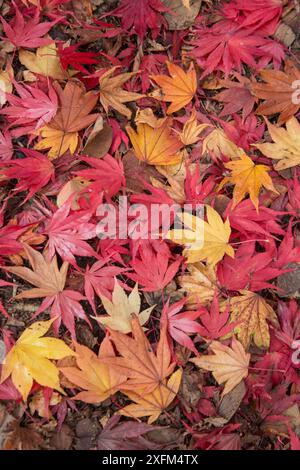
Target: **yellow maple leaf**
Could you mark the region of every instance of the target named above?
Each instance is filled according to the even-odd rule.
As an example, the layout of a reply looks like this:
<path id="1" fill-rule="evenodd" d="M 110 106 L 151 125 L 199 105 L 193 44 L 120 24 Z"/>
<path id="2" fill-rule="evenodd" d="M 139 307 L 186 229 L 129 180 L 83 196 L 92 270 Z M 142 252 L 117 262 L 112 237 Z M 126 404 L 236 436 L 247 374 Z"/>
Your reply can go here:
<path id="1" fill-rule="evenodd" d="M 100 296 L 103 305 L 108 315 L 104 316 L 103 315 L 94 317 L 98 322 L 112 329 L 126 334 L 132 332 L 132 314 L 136 315 L 139 321 L 142 326 L 147 322 L 152 311 L 155 305 L 140 312 L 141 305 L 141 301 L 138 289 L 138 285 L 137 283 L 128 297 L 123 289 L 115 279 L 114 289 L 112 295 L 112 302 L 103 296 Z"/>
<path id="2" fill-rule="evenodd" d="M 207 222 L 197 217 L 187 213 L 181 214 L 180 219 L 189 229 L 175 229 L 170 231 L 166 236 L 176 243 L 186 245 L 184 252 L 188 263 L 194 263 L 205 260 L 210 265 L 215 266 L 222 258 L 226 254 L 234 258 L 234 251 L 229 242 L 231 231 L 230 225 L 228 219 L 224 222 L 218 213 L 211 206 L 206 206 Z"/>
<path id="3" fill-rule="evenodd" d="M 130 119 L 132 114 L 130 110 L 123 104 L 128 102 L 135 101 L 145 96 L 144 95 L 137 93 L 125 91 L 122 87 L 122 85 L 129 80 L 132 76 L 136 75 L 136 72 L 124 73 L 116 76 L 112 76 L 118 67 L 114 67 L 104 73 L 99 79 L 100 89 L 100 101 L 107 114 L 109 107 L 111 107 L 123 115 Z"/>
<path id="4" fill-rule="evenodd" d="M 49 160 L 55 159 L 67 152 L 69 150 L 71 154 L 74 154 L 78 145 L 78 132 L 66 132 L 61 129 L 53 129 L 50 125 L 46 125 L 41 129 L 39 133 L 42 138 L 42 140 L 35 145 L 35 149 L 40 150 L 50 149 L 48 153 Z"/>
<path id="5" fill-rule="evenodd" d="M 142 417 L 149 416 L 148 423 L 150 424 L 157 420 L 160 414 L 171 404 L 179 390 L 182 376 L 182 370 L 178 369 L 169 379 L 169 380 L 162 383 L 151 393 L 145 395 L 142 390 L 137 390 L 134 392 L 126 392 L 126 394 L 134 403 L 126 406 L 118 412 L 120 414 L 124 416 L 137 418 Z"/>
<path id="6" fill-rule="evenodd" d="M 134 149 L 135 155 L 138 159 L 152 165 L 173 165 L 178 163 L 181 161 L 182 157 L 179 151 L 182 147 L 182 144 L 176 136 L 171 134 L 170 126 L 171 122 L 169 120 L 165 120 L 161 126 L 157 128 L 154 128 L 147 124 L 137 124 L 137 132 L 131 127 L 127 125 L 126 129 Z"/>
<path id="7" fill-rule="evenodd" d="M 246 353 L 241 343 L 234 338 L 233 337 L 231 347 L 225 345 L 217 341 L 212 342 L 209 347 L 215 355 L 203 356 L 191 359 L 189 360 L 199 367 L 205 370 L 211 371 L 216 381 L 220 384 L 226 383 L 222 395 L 223 396 L 235 388 L 243 379 L 247 377 L 250 358 L 250 354 Z"/>
<path id="8" fill-rule="evenodd" d="M 258 212 L 258 205 L 259 201 L 258 199 L 259 193 L 262 187 L 275 192 L 278 193 L 274 187 L 271 177 L 268 175 L 269 167 L 265 165 L 255 165 L 251 158 L 245 154 L 241 154 L 239 160 L 232 161 L 224 164 L 225 167 L 231 170 L 231 175 L 224 178 L 219 186 L 219 190 L 227 183 L 235 185 L 233 193 L 233 209 L 244 197 L 248 193 L 253 204 Z"/>
<path id="9" fill-rule="evenodd" d="M 200 135 L 206 128 L 211 126 L 208 124 L 198 124 L 196 111 L 193 108 L 191 115 L 187 121 L 185 123 L 183 129 L 179 134 L 180 139 L 184 145 L 191 145 L 195 143 L 200 139 Z"/>
<path id="10" fill-rule="evenodd" d="M 74 356 L 75 354 L 62 340 L 48 337 L 43 337 L 49 329 L 55 319 L 47 321 L 37 322 L 33 324 L 23 332 L 15 344 L 5 357 L 3 364 L 0 383 L 4 382 L 10 375 L 13 383 L 20 393 L 25 402 L 27 399 L 33 384 L 33 380 L 45 387 L 53 388 L 64 394 L 60 386 L 59 379 L 59 372 L 56 366 L 49 360 L 52 359 L 58 360 L 68 356 Z"/>
<path id="11" fill-rule="evenodd" d="M 63 70 L 60 61 L 55 43 L 45 46 L 37 48 L 36 53 L 23 49 L 19 50 L 19 59 L 22 65 L 23 65 L 31 72 L 55 79 L 62 80 L 68 78 L 67 72 Z"/>
<path id="12" fill-rule="evenodd" d="M 300 125 L 298 121 L 294 116 L 286 122 L 286 130 L 282 127 L 277 127 L 266 120 L 270 136 L 273 139 L 274 143 L 253 144 L 257 148 L 267 157 L 278 161 L 277 162 L 274 167 L 278 171 L 290 168 L 300 164 Z"/>
<path id="13" fill-rule="evenodd" d="M 188 265 L 186 273 L 178 277 L 178 281 L 182 291 L 187 295 L 187 307 L 197 309 L 199 305 L 208 306 L 213 300 L 217 284 L 216 270 L 215 267 L 198 262 L 198 263 Z"/>
<path id="14" fill-rule="evenodd" d="M 262 297 L 255 293 L 245 290 L 239 292 L 243 295 L 230 298 L 231 319 L 233 322 L 237 321 L 238 325 L 235 329 L 238 339 L 246 349 L 250 346 L 251 340 L 260 348 L 268 348 L 270 343 L 269 327 L 267 321 L 269 321 L 276 325 L 277 323 L 277 318 L 275 313 L 271 306 Z"/>
<path id="15" fill-rule="evenodd" d="M 221 159 L 222 155 L 229 157 L 231 159 L 236 159 L 245 152 L 240 148 L 233 142 L 230 140 L 222 129 L 215 128 L 213 131 L 208 134 L 203 141 L 202 152 L 203 156 L 206 152 L 215 158 Z"/>
<path id="16" fill-rule="evenodd" d="M 193 98 L 197 89 L 197 79 L 195 70 L 192 63 L 187 73 L 180 67 L 168 61 L 167 60 L 167 65 L 170 76 L 162 75 L 151 75 L 150 78 L 154 80 L 162 89 L 161 91 L 157 90 L 151 93 L 152 97 L 171 103 L 168 108 L 167 113 L 169 115 L 181 109 L 189 103 Z"/>
<path id="17" fill-rule="evenodd" d="M 127 377 L 115 371 L 100 360 L 104 357 L 115 357 L 113 346 L 107 336 L 101 343 L 98 356 L 88 348 L 75 342 L 75 349 L 77 354 L 76 361 L 78 367 L 60 367 L 60 370 L 70 382 L 80 388 L 85 390 L 79 393 L 73 398 L 89 403 L 99 403 L 105 400 L 119 389 L 120 386 L 126 382 Z"/>

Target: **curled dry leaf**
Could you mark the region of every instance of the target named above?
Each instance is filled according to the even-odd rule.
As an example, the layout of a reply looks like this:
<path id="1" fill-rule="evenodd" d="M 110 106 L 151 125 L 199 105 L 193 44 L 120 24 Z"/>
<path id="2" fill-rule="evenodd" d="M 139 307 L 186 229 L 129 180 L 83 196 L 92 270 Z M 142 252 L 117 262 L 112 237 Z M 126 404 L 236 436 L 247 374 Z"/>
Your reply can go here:
<path id="1" fill-rule="evenodd" d="M 59 58 L 57 54 L 57 49 L 55 43 L 54 43 L 38 48 L 35 53 L 28 51 L 22 48 L 19 53 L 19 59 L 22 65 L 23 65 L 31 72 L 48 77 L 59 80 L 63 80 L 69 77 L 68 76 L 67 72 L 63 70 Z"/>

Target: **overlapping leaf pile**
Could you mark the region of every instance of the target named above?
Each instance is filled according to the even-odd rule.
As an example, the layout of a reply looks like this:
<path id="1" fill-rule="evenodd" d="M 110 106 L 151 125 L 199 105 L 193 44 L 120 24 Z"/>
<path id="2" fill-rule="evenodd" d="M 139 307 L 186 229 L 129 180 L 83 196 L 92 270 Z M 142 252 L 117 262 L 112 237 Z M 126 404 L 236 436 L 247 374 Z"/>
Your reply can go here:
<path id="1" fill-rule="evenodd" d="M 299 45 L 292 28 L 296 2 L 281 0 L 233 0 L 221 2 L 194 0 L 109 0 L 20 0 L 1 2 L 2 42 L 0 46 L 0 263 L 1 361 L 0 397 L 8 425 L 2 431 L 2 448 L 175 449 L 300 449 L 299 376 L 300 310 L 297 303 L 300 290 L 300 244 L 299 240 L 300 186 L 300 76 Z M 148 211 L 160 204 L 192 209 L 182 215 L 184 230 L 177 229 L 172 218 L 167 229 L 160 218 L 154 232 L 142 222 L 145 207 Z M 122 209 L 125 197 L 128 211 L 124 220 L 116 219 L 115 232 L 104 238 L 106 208 Z M 198 231 L 203 231 L 203 244 L 199 244 Z M 204 207 L 204 217 L 199 216 L 198 205 Z"/>

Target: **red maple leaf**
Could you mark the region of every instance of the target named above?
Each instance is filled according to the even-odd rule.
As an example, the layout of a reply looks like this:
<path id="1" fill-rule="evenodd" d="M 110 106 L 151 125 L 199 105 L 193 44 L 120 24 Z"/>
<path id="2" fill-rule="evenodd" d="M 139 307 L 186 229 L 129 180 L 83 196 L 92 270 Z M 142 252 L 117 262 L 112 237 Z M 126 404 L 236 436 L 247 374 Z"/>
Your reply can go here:
<path id="1" fill-rule="evenodd" d="M 267 238 L 267 239 L 271 238 L 271 234 L 284 235 L 285 231 L 279 226 L 279 217 L 285 213 L 273 210 L 262 205 L 259 206 L 259 211 L 258 213 L 249 198 L 238 204 L 233 210 L 231 202 L 225 210 L 224 216 L 229 218 L 231 227 L 235 229 L 246 236 L 246 239 L 250 239 L 251 235 L 256 237 L 259 235 Z"/>
<path id="2" fill-rule="evenodd" d="M 70 46 L 65 47 L 59 43 L 58 46 L 58 52 L 59 56 L 62 66 L 65 70 L 70 66 L 79 71 L 85 74 L 89 73 L 88 69 L 84 65 L 98 64 L 97 55 L 95 52 L 81 52 L 77 50 L 80 46 L 79 44 L 75 44 Z"/>
<path id="3" fill-rule="evenodd" d="M 1 172 L 3 176 L 3 179 L 17 179 L 18 181 L 14 189 L 15 192 L 29 191 L 24 201 L 24 203 L 30 199 L 35 194 L 48 184 L 50 180 L 54 180 L 55 169 L 50 160 L 44 155 L 34 150 L 22 148 L 21 151 L 27 158 L 12 160 L 0 163 Z"/>
<path id="4" fill-rule="evenodd" d="M 160 0 L 140 0 L 137 2 L 132 2 L 132 0 L 121 0 L 120 5 L 114 10 L 110 14 L 121 18 L 122 27 L 127 31 L 137 34 L 143 40 L 147 30 L 147 28 L 151 29 L 152 37 L 156 38 L 162 25 L 166 25 L 166 21 L 162 15 L 162 13 L 169 10 L 164 6 Z"/>
<path id="5" fill-rule="evenodd" d="M 250 29 L 253 31 L 258 31 L 263 34 L 268 35 L 273 35 L 275 32 L 281 16 L 283 7 L 282 0 L 251 0 L 251 3 L 247 0 L 232 0 L 227 4 L 225 4 L 222 10 L 223 13 L 227 18 L 235 20 L 239 23 L 241 27 L 245 27 Z"/>
<path id="6" fill-rule="evenodd" d="M 95 311 L 95 295 L 99 296 L 97 297 L 103 296 L 111 300 L 111 294 L 114 288 L 115 282 L 115 277 L 125 271 L 125 269 L 120 267 L 107 265 L 107 259 L 101 259 L 91 265 L 92 266 L 87 266 L 84 275 L 84 286 L 85 294 L 88 300 L 94 311 Z"/>
<path id="7" fill-rule="evenodd" d="M 155 244 L 145 241 L 139 245 L 137 256 L 130 263 L 135 272 L 127 274 L 127 277 L 141 285 L 145 292 L 153 292 L 161 290 L 169 284 L 176 274 L 182 261 L 181 258 L 171 262 L 171 257 L 166 246 L 162 243 Z"/>
<path id="8" fill-rule="evenodd" d="M 220 338 L 224 336 L 233 331 L 238 322 L 228 324 L 229 318 L 230 316 L 229 305 L 222 314 L 219 309 L 219 303 L 217 294 L 215 294 L 209 311 L 204 307 L 199 307 L 198 313 L 200 316 L 200 322 L 201 324 L 198 329 L 199 334 L 206 339 L 215 340 Z"/>
<path id="9" fill-rule="evenodd" d="M 273 258 L 275 254 L 272 249 L 262 253 L 255 253 L 255 242 L 240 245 L 235 254 L 235 258 L 232 258 L 225 256 L 224 260 L 219 264 L 217 272 L 220 285 L 229 290 L 237 290 L 248 289 L 254 292 L 267 288 L 276 288 L 268 281 L 277 277 L 285 272 L 274 265 Z"/>
<path id="10" fill-rule="evenodd" d="M 124 170 L 122 162 L 112 157 L 112 156 L 108 154 L 100 160 L 92 157 L 81 157 L 82 161 L 88 164 L 92 168 L 74 172 L 74 174 L 88 180 L 94 181 L 89 187 L 89 190 L 99 192 L 103 191 L 109 198 L 118 193 L 121 187 L 126 185 L 126 182 L 124 174 Z"/>
<path id="11" fill-rule="evenodd" d="M 91 246 L 85 241 L 94 238 L 96 235 L 96 229 L 95 224 L 89 222 L 91 218 L 91 212 L 85 210 L 72 212 L 71 209 L 72 201 L 68 200 L 63 206 L 55 211 L 46 221 L 42 233 L 48 236 L 48 255 L 51 260 L 57 251 L 63 260 L 75 265 L 76 263 L 74 255 L 81 256 L 98 256 Z"/>
<path id="12" fill-rule="evenodd" d="M 193 342 L 189 335 L 190 334 L 200 333 L 201 327 L 198 322 L 194 321 L 203 313 L 200 311 L 186 311 L 179 313 L 182 309 L 187 299 L 183 299 L 170 306 L 168 300 L 164 307 L 162 311 L 161 317 L 161 321 L 167 321 L 169 335 L 173 338 L 175 342 L 189 349 L 198 355 L 198 351 L 195 347 Z"/>
<path id="13" fill-rule="evenodd" d="M 12 130 L 14 137 L 18 137 L 29 133 L 38 128 L 43 127 L 46 123 L 50 122 L 57 112 L 58 106 L 58 99 L 54 89 L 50 83 L 48 86 L 48 94 L 47 94 L 36 86 L 24 85 L 14 82 L 14 86 L 20 97 L 7 93 L 6 96 L 10 105 L 2 109 L 0 114 L 7 115 L 10 127 L 15 127 L 22 126 L 22 128 L 17 130 Z"/>
<path id="14" fill-rule="evenodd" d="M 46 35 L 49 31 L 59 20 L 59 19 L 49 22 L 39 23 L 40 13 L 38 9 L 35 10 L 34 17 L 26 20 L 14 2 L 13 3 L 15 14 L 11 22 L 8 24 L 4 18 L 0 17 L 6 37 L 15 47 L 23 47 L 34 48 L 47 45 L 54 41 L 50 38 L 42 38 L 42 36 Z"/>
<path id="15" fill-rule="evenodd" d="M 190 43 L 194 47 L 192 54 L 198 61 L 200 66 L 204 69 L 202 77 L 207 76 L 215 70 L 222 70 L 227 77 L 233 70 L 242 71 L 242 64 L 248 65 L 254 69 L 261 68 L 262 63 L 257 64 L 257 59 L 264 59 L 264 66 L 273 61 L 278 68 L 284 56 L 284 49 L 280 44 L 251 31 L 250 29 L 242 28 L 232 20 L 223 20 L 208 28 L 201 27 L 195 31 L 196 38 Z"/>
<path id="16" fill-rule="evenodd" d="M 0 161 L 7 161 L 11 159 L 13 155 L 13 149 L 10 132 L 6 129 L 1 132 L 0 130 Z"/>

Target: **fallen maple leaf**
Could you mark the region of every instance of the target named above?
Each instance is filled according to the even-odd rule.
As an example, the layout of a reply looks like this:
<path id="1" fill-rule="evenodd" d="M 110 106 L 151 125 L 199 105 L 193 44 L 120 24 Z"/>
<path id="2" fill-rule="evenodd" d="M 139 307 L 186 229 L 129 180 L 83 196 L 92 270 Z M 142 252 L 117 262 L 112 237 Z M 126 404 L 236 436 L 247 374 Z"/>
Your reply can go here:
<path id="1" fill-rule="evenodd" d="M 141 245 L 138 252 L 139 256 L 135 257 L 131 264 L 131 265 L 135 272 L 127 274 L 127 277 L 137 283 L 143 286 L 143 291 L 148 292 L 155 292 L 164 289 L 169 284 L 176 274 L 180 265 L 182 260 L 181 258 L 171 261 L 171 254 L 161 246 L 160 251 L 156 251 L 152 245 L 146 243 Z"/>
<path id="2" fill-rule="evenodd" d="M 222 287 L 228 290 L 238 291 L 246 288 L 254 292 L 264 289 L 270 288 L 274 288 L 274 285 L 267 281 L 275 278 L 284 273 L 283 269 L 278 269 L 274 262 L 274 252 L 273 250 L 257 253 L 255 250 L 255 240 L 251 243 L 250 242 L 243 245 L 240 245 L 235 254 L 235 259 L 225 256 L 224 260 L 218 265 L 218 271 L 217 273 L 219 282 Z"/>
<path id="3" fill-rule="evenodd" d="M 245 152 L 240 148 L 232 141 L 230 140 L 222 129 L 216 128 L 207 135 L 203 141 L 202 152 L 203 156 L 207 151 L 214 159 L 221 159 L 223 155 L 228 157 L 231 159 L 236 159 L 240 155 Z"/>
<path id="4" fill-rule="evenodd" d="M 49 329 L 54 319 L 47 321 L 34 323 L 23 332 L 15 344 L 5 357 L 3 364 L 0 383 L 2 383 L 11 375 L 13 383 L 22 396 L 23 400 L 26 401 L 33 384 L 33 380 L 45 387 L 53 388 L 64 394 L 60 386 L 59 379 L 59 372 L 57 368 L 49 359 L 62 359 L 68 356 L 74 356 L 74 352 L 60 339 L 46 337 L 42 338 Z"/>
<path id="5" fill-rule="evenodd" d="M 241 343 L 234 338 L 233 337 L 231 347 L 225 345 L 217 341 L 213 341 L 209 346 L 214 355 L 203 356 L 189 360 L 202 369 L 212 371 L 215 380 L 220 384 L 226 383 L 222 395 L 223 396 L 233 390 L 248 374 L 248 370 L 250 359 L 250 354 L 246 353 Z"/>
<path id="6" fill-rule="evenodd" d="M 35 53 L 22 49 L 19 52 L 19 57 L 20 63 L 26 67 L 30 72 L 48 77 L 59 80 L 63 80 L 68 78 L 68 74 L 62 68 L 55 43 L 52 43 L 48 45 L 38 48 Z"/>
<path id="7" fill-rule="evenodd" d="M 98 450 L 119 450 L 117 451 L 124 450 L 128 451 L 131 450 L 153 450 L 160 449 L 161 447 L 147 439 L 144 435 L 151 431 L 157 430 L 157 427 L 151 426 L 145 423 L 129 420 L 119 423 L 121 416 L 116 414 L 114 414 L 107 422 L 100 433 L 97 440 L 97 446 Z"/>
<path id="8" fill-rule="evenodd" d="M 15 16 L 10 24 L 7 23 L 3 17 L 0 17 L 4 31 L 9 41 L 16 47 L 22 47 L 33 48 L 47 45 L 52 42 L 52 38 L 42 38 L 41 36 L 46 35 L 49 31 L 59 20 L 55 20 L 50 22 L 39 23 L 40 13 L 36 8 L 34 17 L 26 20 L 26 21 L 15 3 L 13 2 L 15 12 Z"/>
<path id="9" fill-rule="evenodd" d="M 111 14 L 121 18 L 122 26 L 126 31 L 131 30 L 137 34 L 142 41 L 145 36 L 148 26 L 151 31 L 153 37 L 156 38 L 161 27 L 161 26 L 166 24 L 162 13 L 169 10 L 162 4 L 161 0 L 141 0 L 137 3 L 133 3 L 132 0 L 121 0 L 120 4 L 116 9 L 111 12 Z"/>
<path id="10" fill-rule="evenodd" d="M 219 186 L 219 190 L 227 183 L 235 185 L 233 193 L 233 203 L 232 208 L 234 208 L 245 196 L 248 193 L 252 202 L 258 212 L 258 205 L 259 201 L 258 198 L 261 188 L 263 187 L 278 194 L 278 193 L 274 186 L 271 178 L 268 174 L 270 168 L 265 165 L 255 165 L 251 158 L 245 154 L 241 154 L 239 160 L 231 161 L 223 165 L 227 168 L 231 170 L 231 175 L 224 178 Z"/>
<path id="11" fill-rule="evenodd" d="M 244 121 L 251 112 L 254 106 L 256 99 L 252 94 L 250 88 L 251 82 L 248 78 L 241 75 L 235 72 L 234 76 L 238 81 L 226 79 L 218 81 L 219 86 L 223 87 L 228 89 L 219 93 L 212 98 L 218 101 L 226 103 L 223 109 L 219 115 L 221 117 L 231 115 L 238 112 L 242 109 L 242 116 Z"/>
<path id="12" fill-rule="evenodd" d="M 241 296 L 232 297 L 230 300 L 231 320 L 238 321 L 238 325 L 235 330 L 237 333 L 237 337 L 246 349 L 248 348 L 253 337 L 253 341 L 259 348 L 268 348 L 270 341 L 269 327 L 268 326 L 267 320 L 276 325 L 278 323 L 276 315 L 271 306 L 266 302 L 264 298 L 257 294 L 246 290 L 240 291 Z"/>
<path id="13" fill-rule="evenodd" d="M 215 289 L 217 285 L 216 271 L 214 267 L 210 265 L 207 266 L 200 262 L 187 265 L 187 273 L 184 274 L 178 277 L 179 284 L 182 290 L 187 296 L 187 305 L 191 308 L 198 308 L 198 305 L 208 305 L 213 300 Z"/>
<path id="14" fill-rule="evenodd" d="M 170 306 L 168 301 L 165 305 L 162 311 L 161 316 L 161 321 L 166 321 L 168 326 L 168 332 L 175 342 L 191 350 L 196 354 L 198 354 L 198 352 L 194 345 L 193 340 L 189 337 L 189 333 L 190 334 L 200 333 L 200 324 L 194 320 L 200 317 L 202 312 L 198 311 L 186 311 L 179 313 L 182 309 L 184 304 L 187 302 L 185 298 L 181 300 Z"/>
<path id="15" fill-rule="evenodd" d="M 97 101 L 97 95 L 92 92 L 86 93 L 84 88 L 81 84 L 74 81 L 68 81 L 63 90 L 57 82 L 55 88 L 58 94 L 60 103 L 60 110 L 49 124 L 40 129 L 40 133 L 43 139 L 35 145 L 36 150 L 49 149 L 48 155 L 50 159 L 55 159 L 62 155 L 69 149 L 73 155 L 78 145 L 78 132 L 92 124 L 97 118 L 99 114 L 89 114 L 94 107 Z"/>
<path id="16" fill-rule="evenodd" d="M 162 412 L 171 404 L 179 390 L 182 376 L 182 370 L 179 369 L 173 373 L 169 380 L 162 383 L 151 393 L 145 394 L 143 390 L 137 390 L 133 392 L 126 392 L 126 396 L 136 403 L 130 404 L 121 409 L 118 413 L 124 416 L 137 418 L 142 417 L 149 416 L 148 424 L 151 424 L 156 421 Z"/>
<path id="17" fill-rule="evenodd" d="M 126 375 L 129 379 L 122 387 L 122 391 L 142 389 L 144 394 L 152 393 L 174 370 L 175 364 L 171 362 L 171 355 L 166 333 L 166 323 L 160 331 L 160 337 L 155 354 L 141 326 L 137 315 L 132 315 L 132 338 L 122 333 L 110 329 L 110 336 L 116 349 L 122 357 L 108 358 L 102 358 L 103 362 L 120 374 Z"/>
<path id="18" fill-rule="evenodd" d="M 85 391 L 79 392 L 73 399 L 80 400 L 87 403 L 101 403 L 118 390 L 122 384 L 126 382 L 126 376 L 116 373 L 114 369 L 105 364 L 100 360 L 104 357 L 115 357 L 113 346 L 107 336 L 101 343 L 99 350 L 98 356 L 87 347 L 74 342 L 75 346 L 77 367 L 60 367 L 60 371 L 66 376 L 69 381 L 77 387 L 85 389 Z"/>
<path id="19" fill-rule="evenodd" d="M 286 131 L 284 128 L 280 128 L 267 121 L 269 133 L 274 142 L 275 143 L 269 143 L 253 144 L 266 156 L 275 160 L 278 160 L 274 167 L 278 171 L 284 170 L 296 166 L 300 164 L 300 125 L 298 121 L 294 116 L 286 122 Z"/>
<path id="20" fill-rule="evenodd" d="M 14 86 L 20 97 L 6 93 L 7 99 L 10 105 L 1 110 L 1 114 L 8 116 L 9 119 L 13 127 L 21 126 L 25 129 L 18 130 L 18 135 L 23 135 L 19 133 L 21 132 L 24 134 L 28 133 L 35 129 L 37 129 L 49 122 L 57 114 L 58 103 L 57 96 L 54 89 L 50 83 L 48 87 L 48 95 L 41 90 L 39 88 L 27 85 L 21 85 L 14 81 Z M 16 132 L 14 129 L 14 133 L 16 136 Z"/>
<path id="21" fill-rule="evenodd" d="M 91 212 L 88 210 L 71 211 L 72 200 L 70 199 L 45 220 L 43 230 L 43 234 L 47 235 L 48 239 L 47 247 L 48 251 L 48 257 L 51 261 L 57 251 L 63 260 L 76 266 L 76 261 L 74 255 L 81 256 L 93 256 L 97 257 L 97 253 L 93 249 L 86 241 L 96 237 L 96 225 L 90 222 L 91 216 Z"/>
<path id="22" fill-rule="evenodd" d="M 123 272 L 124 268 L 109 265 L 105 266 L 108 261 L 104 259 L 100 259 L 94 263 L 90 266 L 87 266 L 84 275 L 84 286 L 85 294 L 89 302 L 92 307 L 94 312 L 96 313 L 95 300 L 95 294 L 99 297 L 103 296 L 107 298 L 107 299 L 111 299 L 111 294 L 114 288 L 115 284 L 115 277 Z"/>
<path id="23" fill-rule="evenodd" d="M 151 75 L 150 78 L 156 82 L 161 87 L 161 91 L 152 92 L 151 96 L 167 102 L 171 102 L 167 110 L 167 114 L 171 114 L 181 109 L 189 103 L 193 98 L 197 89 L 197 78 L 193 63 L 192 63 L 187 73 L 180 67 L 168 61 L 166 62 L 170 76 L 170 77 L 163 75 Z"/>
<path id="24" fill-rule="evenodd" d="M 113 75 L 117 67 L 113 67 L 107 71 L 99 77 L 100 91 L 100 101 L 107 114 L 110 106 L 121 114 L 126 116 L 130 120 L 132 112 L 123 104 L 128 102 L 135 101 L 143 97 L 144 95 L 137 93 L 127 91 L 122 88 L 122 85 L 129 80 L 132 76 L 136 75 L 136 72 L 125 73 L 114 76 Z"/>
<path id="25" fill-rule="evenodd" d="M 94 182 L 89 184 L 89 190 L 101 193 L 102 191 L 109 197 L 111 197 L 118 193 L 121 188 L 126 186 L 126 181 L 124 171 L 123 162 L 113 157 L 109 154 L 107 154 L 101 159 L 90 157 L 81 157 L 82 161 L 88 164 L 90 168 L 75 172 L 73 173 L 75 174 L 84 180 L 89 180 Z"/>
<path id="26" fill-rule="evenodd" d="M 127 125 L 126 129 L 134 149 L 135 155 L 138 159 L 152 165 L 174 165 L 178 163 L 183 159 L 179 151 L 183 145 L 177 137 L 171 134 L 171 123 L 169 120 L 165 120 L 160 128 L 154 128 L 147 124 L 137 124 L 137 132 L 131 127 Z"/>
<path id="27" fill-rule="evenodd" d="M 85 298 L 77 292 L 70 290 L 64 290 L 69 263 L 64 262 L 59 270 L 56 255 L 50 262 L 40 253 L 29 246 L 30 245 L 23 244 L 26 255 L 29 260 L 33 270 L 23 266 L 11 267 L 5 267 L 6 270 L 20 277 L 26 281 L 36 286 L 35 288 L 22 292 L 15 297 L 15 299 L 20 299 L 39 298 L 46 297 L 35 313 L 36 316 L 51 306 L 50 315 L 55 318 L 54 328 L 57 334 L 61 321 L 71 333 L 72 337 L 75 338 L 75 326 L 74 318 L 75 316 L 88 321 L 84 311 L 79 302 Z"/>
<path id="28" fill-rule="evenodd" d="M 189 229 L 175 229 L 170 231 L 166 236 L 174 242 L 185 245 L 184 255 L 187 257 L 187 263 L 194 263 L 206 260 L 208 264 L 215 266 L 222 258 L 226 254 L 234 258 L 234 251 L 229 242 L 231 231 L 229 220 L 224 223 L 219 214 L 211 206 L 206 206 L 207 222 L 199 218 L 188 213 L 184 213 L 181 218 L 182 221 Z"/>
<path id="29" fill-rule="evenodd" d="M 205 307 L 201 307 L 198 311 L 200 323 L 198 330 L 198 333 L 205 338 L 212 340 L 218 339 L 231 333 L 236 325 L 236 323 L 229 323 L 229 318 L 230 316 L 229 305 L 224 312 L 220 312 L 219 307 L 218 294 L 217 296 L 217 292 L 214 296 L 209 312 Z"/>
<path id="30" fill-rule="evenodd" d="M 189 118 L 184 124 L 183 130 L 179 134 L 180 139 L 183 144 L 187 146 L 187 145 L 191 145 L 197 143 L 200 138 L 199 134 L 201 134 L 206 128 L 211 126 L 208 124 L 198 124 L 196 110 L 193 108 L 192 112 Z"/>
<path id="31" fill-rule="evenodd" d="M 265 116 L 274 115 L 280 113 L 278 120 L 278 124 L 284 123 L 294 115 L 297 113 L 300 108 L 299 99 L 297 104 L 293 99 L 293 95 L 296 91 L 295 87 L 293 87 L 294 82 L 296 85 L 300 79 L 300 71 L 291 60 L 286 60 L 284 71 L 267 69 L 260 72 L 260 77 L 267 83 L 252 83 L 251 90 L 255 97 L 265 100 L 266 101 L 258 106 L 256 113 Z"/>
<path id="32" fill-rule="evenodd" d="M 48 184 L 50 180 L 54 180 L 55 170 L 53 165 L 46 156 L 36 151 L 30 149 L 22 148 L 22 153 L 27 157 L 22 159 L 15 159 L 1 163 L 0 161 L 1 179 L 16 179 L 18 181 L 14 189 L 15 192 L 29 191 L 24 201 L 25 204 L 35 193 L 39 192 L 42 188 Z"/>
<path id="33" fill-rule="evenodd" d="M 230 19 L 223 19 L 212 26 L 199 26 L 195 31 L 195 39 L 192 40 L 191 45 L 194 46 L 191 52 L 192 55 L 197 58 L 199 65 L 204 71 L 202 77 L 207 76 L 215 70 L 220 70 L 224 72 L 226 77 L 234 70 L 241 72 L 243 63 L 255 69 L 260 67 L 255 60 L 260 59 L 263 63 L 267 64 L 272 61 L 278 66 L 284 57 L 284 51 L 283 46 L 268 38 L 266 38 L 257 31 L 253 32 L 251 29 L 242 27 L 235 21 Z"/>
<path id="34" fill-rule="evenodd" d="M 136 315 L 142 327 L 147 322 L 152 311 L 155 306 L 150 307 L 140 312 L 141 302 L 137 283 L 128 298 L 124 290 L 120 285 L 116 279 L 115 282 L 114 289 L 112 293 L 112 301 L 103 296 L 100 296 L 103 305 L 108 315 L 104 316 L 103 315 L 94 317 L 99 323 L 113 330 L 121 332 L 126 334 L 131 332 L 132 324 L 131 325 L 132 314 Z"/>

